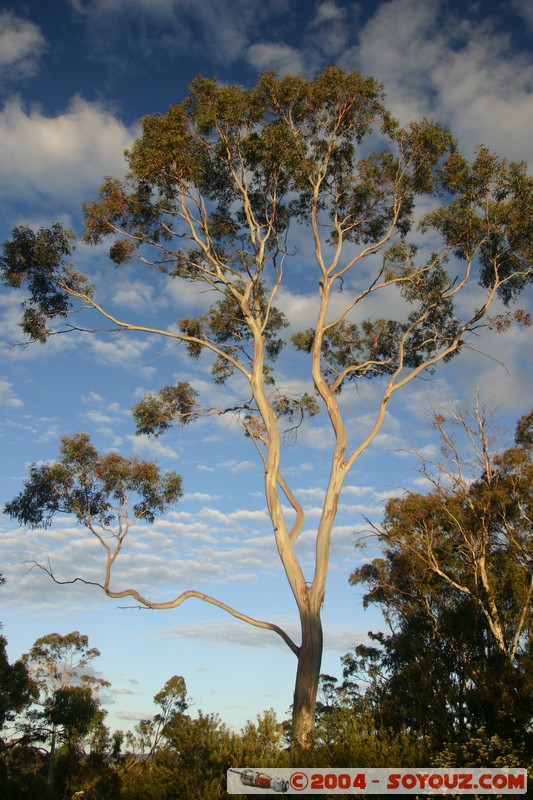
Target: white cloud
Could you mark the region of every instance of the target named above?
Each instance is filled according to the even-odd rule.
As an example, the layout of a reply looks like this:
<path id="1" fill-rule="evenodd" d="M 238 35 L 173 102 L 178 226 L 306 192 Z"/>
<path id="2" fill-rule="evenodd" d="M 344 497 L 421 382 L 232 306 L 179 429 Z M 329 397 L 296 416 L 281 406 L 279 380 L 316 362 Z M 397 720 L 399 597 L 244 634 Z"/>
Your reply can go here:
<path id="1" fill-rule="evenodd" d="M 533 95 L 531 91 L 533 80 L 533 67 L 528 59 L 512 55 L 495 33 L 484 37 L 472 38 L 460 54 L 453 59 L 444 60 L 434 71 L 434 81 L 442 97 L 442 104 L 450 119 L 453 132 L 458 136 L 460 145 L 471 148 L 482 142 L 500 154 L 515 160 L 526 160 L 533 164 L 533 150 L 530 133 L 533 123 Z"/>
<path id="2" fill-rule="evenodd" d="M 23 401 L 18 398 L 13 391 L 13 384 L 4 378 L 0 378 L 0 405 L 15 407 L 20 407 L 23 405 Z"/>
<path id="3" fill-rule="evenodd" d="M 434 483 L 427 478 L 423 477 L 413 478 L 409 483 L 409 489 L 413 491 L 425 494 L 431 492 L 434 488 Z"/>
<path id="4" fill-rule="evenodd" d="M 199 313 L 207 310 L 210 305 L 220 297 L 219 293 L 212 290 L 205 286 L 199 286 L 193 283 L 170 278 L 164 287 L 162 294 L 170 304 L 178 305 L 180 313 L 191 312 Z"/>
<path id="5" fill-rule="evenodd" d="M 246 521 L 267 522 L 269 521 L 269 517 L 265 509 L 258 510 L 240 509 L 232 512 L 228 515 L 231 520 L 240 521 Z"/>
<path id="6" fill-rule="evenodd" d="M 308 500 L 323 501 L 325 494 L 325 489 L 322 487 L 310 487 L 306 488 L 302 488 L 295 490 L 296 496 L 301 500 Z"/>
<path id="7" fill-rule="evenodd" d="M 135 311 L 150 311 L 155 310 L 166 304 L 166 299 L 160 295 L 156 301 L 155 295 L 155 287 L 143 281 L 135 281 L 123 282 L 117 286 L 113 293 L 112 300 L 115 305 Z"/>
<path id="8" fill-rule="evenodd" d="M 254 579 L 260 569 L 269 563 L 255 540 L 238 547 L 221 545 L 213 535 L 214 526 L 203 521 L 180 524 L 164 518 L 149 526 L 135 525 L 130 532 L 126 545 L 114 568 L 113 587 L 117 589 L 132 585 L 152 600 L 173 598 L 185 587 L 197 584 L 200 589 L 203 585 L 229 581 L 243 583 Z M 56 579 L 71 582 L 77 575 L 91 581 L 102 581 L 105 559 L 100 544 L 87 532 L 74 526 L 69 518 L 58 518 L 51 530 L 38 531 L 21 538 L 20 531 L 12 528 L 6 516 L 0 518 L 8 524 L 0 540 L 0 552 L 4 566 L 3 572 L 8 578 L 3 596 L 6 605 L 23 602 L 51 605 L 57 601 L 57 592 L 68 593 L 69 600 L 76 601 L 85 598 L 89 606 L 100 600 L 99 592 L 80 583 L 70 583 L 68 588 L 56 586 L 48 575 L 37 568 L 32 568 L 30 563 L 51 564 Z M 236 563 L 241 571 L 235 572 Z"/>
<path id="9" fill-rule="evenodd" d="M 357 15 L 358 9 L 355 3 L 352 8 L 341 8 L 332 0 L 327 0 L 318 5 L 315 14 L 309 26 L 309 31 L 306 43 L 306 50 L 310 51 L 311 58 L 315 53 L 315 64 L 318 60 L 327 65 L 333 63 L 346 47 L 350 29 L 348 16 Z"/>
<path id="10" fill-rule="evenodd" d="M 318 27 L 324 23 L 328 23 L 334 21 L 342 21 L 345 17 L 345 11 L 337 6 L 336 3 L 331 0 L 327 0 L 319 4 L 316 11 L 315 16 L 311 24 L 312 27 Z"/>
<path id="11" fill-rule="evenodd" d="M 130 410 L 122 408 L 119 403 L 115 402 L 111 403 L 106 401 L 104 397 L 93 391 L 80 398 L 84 406 L 90 405 L 94 406 L 88 411 L 84 412 L 79 415 L 85 425 L 86 422 L 95 426 L 95 431 L 104 439 L 106 448 L 117 449 L 121 447 L 123 443 L 123 439 L 114 431 L 114 426 L 122 424 L 126 418 L 130 418 L 131 414 Z"/>
<path id="12" fill-rule="evenodd" d="M 183 500 L 198 501 L 203 501 L 203 502 L 216 500 L 219 496 L 209 494 L 202 492 L 197 491 L 195 492 L 186 492 L 183 496 Z"/>
<path id="13" fill-rule="evenodd" d="M 128 436 L 127 439 L 131 444 L 134 452 L 145 454 L 151 458 L 167 458 L 174 459 L 178 458 L 178 453 L 170 447 L 162 444 L 159 440 L 155 440 L 143 435 L 137 436 Z"/>
<path id="14" fill-rule="evenodd" d="M 139 712 L 131 711 L 116 711 L 116 717 L 121 720 L 130 721 L 140 721 L 152 718 L 154 712 L 148 713 Z M 117 691 L 112 690 L 116 695 Z"/>
<path id="15" fill-rule="evenodd" d="M 128 369 L 134 369 L 144 376 L 149 378 L 154 372 L 154 367 L 140 367 L 142 358 L 146 358 L 147 352 L 152 346 L 152 342 L 146 339 L 134 339 L 125 334 L 122 335 L 115 335 L 105 340 L 90 336 L 88 342 L 93 354 L 99 362 Z"/>
<path id="16" fill-rule="evenodd" d="M 527 410 L 533 390 L 531 371 L 523 366 L 529 364 L 531 357 L 531 329 L 515 328 L 501 334 L 485 334 L 481 343 L 476 343 L 487 356 L 483 357 L 479 352 L 466 350 L 461 354 L 454 369 L 454 379 L 462 397 L 472 397 L 477 393 L 482 397 L 490 399 L 497 407 L 504 409 L 509 413 L 519 415 Z"/>
<path id="17" fill-rule="evenodd" d="M 200 624 L 184 624 L 177 628 L 163 629 L 159 631 L 159 636 L 165 639 L 185 638 L 195 640 L 209 646 L 217 646 L 221 641 L 228 645 L 239 645 L 257 648 L 276 646 L 286 647 L 282 639 L 274 632 L 256 627 L 237 619 L 220 620 L 213 619 L 204 621 Z M 296 640 L 298 639 L 298 629 L 294 619 L 276 616 L 268 620 L 283 629 Z"/>
<path id="18" fill-rule="evenodd" d="M 82 396 L 81 400 L 85 404 L 100 404 L 104 403 L 104 398 L 99 394 L 91 390 L 86 396 Z"/>
<path id="19" fill-rule="evenodd" d="M 88 412 L 84 416 L 92 422 L 98 425 L 107 425 L 112 423 L 113 419 L 102 412 L 98 410 L 93 410 Z"/>
<path id="20" fill-rule="evenodd" d="M 18 292 L 12 291 L 0 296 L 0 355 L 10 360 L 24 361 L 34 358 L 52 358 L 65 351 L 73 349 L 76 345 L 75 338 L 61 335 L 51 337 L 45 348 L 35 345 L 27 345 L 27 340 L 20 327 L 21 315 L 20 303 L 25 298 L 18 296 Z"/>
<path id="21" fill-rule="evenodd" d="M 213 619 L 204 621 L 200 624 L 184 624 L 177 628 L 161 629 L 158 635 L 162 638 L 167 639 L 184 638 L 196 640 L 208 646 L 218 646 L 220 642 L 230 645 L 246 646 L 254 648 L 287 647 L 279 635 L 274 632 L 256 627 L 241 621 L 229 619 L 225 620 Z M 324 647 L 328 650 L 338 650 L 345 651 L 354 640 L 360 641 L 365 638 L 354 633 L 353 628 L 341 623 L 327 625 L 324 635 Z M 300 634 L 295 617 L 275 615 L 267 620 L 285 630 L 297 644 L 300 640 Z"/>
<path id="22" fill-rule="evenodd" d="M 119 176 L 125 172 L 124 149 L 131 145 L 136 131 L 126 127 L 112 112 L 98 103 L 89 102 L 78 96 L 74 98 L 66 111 L 54 117 L 47 116 L 35 107 L 27 111 L 18 98 L 9 99 L 0 113 L 0 197 L 11 200 L 45 201 L 63 204 L 84 199 L 100 185 L 103 175 L 110 174 Z"/>
<path id="23" fill-rule="evenodd" d="M 253 42 L 245 51 L 246 60 L 259 71 L 271 68 L 280 74 L 304 74 L 310 77 L 325 66 L 335 62 L 346 48 L 350 29 L 349 17 L 357 17 L 357 7 L 347 9 L 339 6 L 332 0 L 326 0 L 317 6 L 314 14 L 306 30 L 302 30 L 302 47 L 297 48 L 279 40 Z"/>
<path id="24" fill-rule="evenodd" d="M 319 298 L 316 290 L 309 293 L 295 291 L 287 286 L 281 286 L 276 296 L 276 305 L 286 316 L 289 321 L 291 330 L 304 330 L 308 327 L 313 327 L 316 323 L 319 307 Z M 333 294 L 330 299 L 328 319 L 335 319 L 344 311 L 348 302 L 346 293 L 340 291 Z M 390 306 L 398 314 L 398 294 L 393 290 L 387 295 L 384 291 L 380 293 L 379 301 L 368 297 L 368 303 L 379 303 L 379 315 L 386 313 L 383 309 Z M 358 282 L 356 288 L 360 291 L 372 282 L 363 275 L 357 273 Z M 365 306 L 364 311 L 358 314 L 371 315 L 372 311 Z M 315 256 L 311 255 L 308 263 L 316 264 Z M 356 316 L 354 311 L 347 316 L 350 320 Z"/>
<path id="25" fill-rule="evenodd" d="M 270 69 L 275 71 L 282 75 L 290 73 L 300 73 L 304 72 L 304 67 L 303 54 L 294 48 L 284 43 L 266 42 L 252 44 L 246 51 L 246 57 L 250 64 L 259 71 Z"/>
<path id="26" fill-rule="evenodd" d="M 48 427 L 38 436 L 38 441 L 42 443 L 53 441 L 55 442 L 60 436 L 60 427 L 59 423 L 48 425 Z"/>
<path id="27" fill-rule="evenodd" d="M 422 4 L 416 0 L 394 0 L 379 5 L 375 13 L 358 32 L 358 44 L 346 51 L 339 62 L 347 69 L 355 68 L 372 75 L 384 83 L 388 102 L 403 123 L 425 115 L 435 118 L 448 125 L 458 137 L 461 148 L 470 153 L 480 141 L 509 158 L 533 160 L 533 145 L 530 133 L 533 123 L 533 66 L 529 58 L 514 50 L 508 37 L 487 17 L 478 19 L 456 16 L 452 6 L 440 0 L 429 0 Z"/>
<path id="28" fill-rule="evenodd" d="M 352 495 L 358 497 L 369 497 L 375 494 L 375 488 L 370 486 L 366 486 L 346 485 L 343 489 L 343 494 L 348 495 Z"/>
<path id="29" fill-rule="evenodd" d="M 38 25 L 30 21 L 17 16 L 11 11 L 5 11 L 0 14 L 0 79 L 14 79 L 18 80 L 32 76 L 37 72 L 40 59 L 46 47 L 46 42 Z"/>

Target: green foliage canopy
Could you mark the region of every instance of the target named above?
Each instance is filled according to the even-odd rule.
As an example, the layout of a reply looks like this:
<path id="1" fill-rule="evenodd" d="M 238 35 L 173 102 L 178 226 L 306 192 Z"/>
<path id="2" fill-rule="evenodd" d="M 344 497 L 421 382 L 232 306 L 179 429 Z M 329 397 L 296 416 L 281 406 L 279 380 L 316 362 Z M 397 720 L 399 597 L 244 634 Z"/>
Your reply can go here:
<path id="1" fill-rule="evenodd" d="M 62 437 L 59 458 L 55 464 L 32 465 L 23 491 L 5 507 L 5 512 L 32 528 L 50 525 L 56 513 L 73 513 L 79 522 L 92 529 L 96 525 L 107 531 L 113 523 L 117 524 L 120 536 L 126 524 L 131 524 L 128 515 L 130 504 L 134 519 L 153 522 L 157 514 L 161 514 L 181 496 L 181 478 L 172 470 L 163 475 L 155 462 L 142 461 L 135 457 L 128 459 L 114 452 L 99 454 L 86 433 L 79 433 L 69 437 Z"/>
<path id="2" fill-rule="evenodd" d="M 375 604 L 381 609 L 392 633 L 371 634 L 377 646 L 362 645 L 345 657 L 345 676 L 369 682 L 368 698 L 387 724 L 421 730 L 436 745 L 465 739 L 479 728 L 523 745 L 528 741 L 533 708 L 532 703 L 531 605 L 533 594 L 531 542 L 533 464 L 529 444 L 533 416 L 529 414 L 518 420 L 515 446 L 494 454 L 484 412 L 476 414 L 477 427 L 467 425 L 466 418 L 456 414 L 456 421 L 468 436 L 474 457 L 459 449 L 444 416 L 438 412 L 433 419 L 443 438 L 443 457 L 430 494 L 409 493 L 388 502 L 379 537 L 385 553 L 353 571 L 350 582 L 365 588 L 364 605 Z M 426 462 L 423 474 L 431 475 Z"/>

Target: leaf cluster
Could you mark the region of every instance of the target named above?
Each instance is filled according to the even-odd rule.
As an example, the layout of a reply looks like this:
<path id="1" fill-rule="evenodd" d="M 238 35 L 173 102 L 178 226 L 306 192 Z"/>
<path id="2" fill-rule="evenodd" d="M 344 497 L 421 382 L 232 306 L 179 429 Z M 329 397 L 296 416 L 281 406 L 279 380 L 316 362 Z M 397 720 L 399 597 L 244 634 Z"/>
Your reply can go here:
<path id="1" fill-rule="evenodd" d="M 177 421 L 181 425 L 185 425 L 195 420 L 201 415 L 201 410 L 196 401 L 197 393 L 189 383 L 180 381 L 177 385 L 164 387 L 156 393 L 152 392 L 145 395 L 141 401 L 133 406 L 132 411 L 137 427 L 137 434 L 159 436 L 171 427 L 173 422 Z"/>
<path id="2" fill-rule="evenodd" d="M 31 680 L 26 666 L 22 660 L 18 660 L 11 664 L 6 651 L 7 641 L 4 636 L 0 636 L 0 730 L 8 723 L 12 722 L 15 717 L 19 713 L 32 702 L 36 694 L 36 688 Z"/>
<path id="3" fill-rule="evenodd" d="M 226 289 L 222 298 L 214 303 L 207 313 L 198 317 L 181 319 L 179 323 L 180 331 L 188 337 L 186 344 L 188 354 L 193 358 L 198 358 L 205 349 L 204 344 L 213 345 L 217 354 L 211 372 L 215 384 L 223 384 L 234 372 L 238 362 L 250 365 L 253 359 L 254 346 L 257 336 L 261 336 L 267 360 L 273 361 L 278 357 L 285 343 L 277 334 L 289 325 L 284 314 L 270 304 L 267 289 L 260 280 L 252 285 L 249 297 L 243 303 L 236 299 L 235 290 L 244 296 L 245 288 L 243 283 L 237 282 L 236 286 Z"/>
<path id="4" fill-rule="evenodd" d="M 484 147 L 479 147 L 472 165 L 457 153 L 447 160 L 441 171 L 443 189 L 452 195 L 451 202 L 426 216 L 421 229 L 426 230 L 430 227 L 440 232 L 447 246 L 453 249 L 458 258 L 471 260 L 477 253 L 480 263 L 479 284 L 485 288 L 497 287 L 497 294 L 506 305 L 514 301 L 531 279 L 533 228 L 533 179 L 527 175 L 525 163 L 508 163 L 491 153 Z"/>
<path id="5" fill-rule="evenodd" d="M 0 272 L 4 285 L 18 289 L 25 286 L 30 296 L 22 302 L 23 314 L 21 325 L 23 330 L 32 340 L 44 343 L 52 332 L 48 322 L 55 317 L 66 318 L 73 307 L 71 292 L 79 293 L 90 296 L 91 290 L 86 277 L 75 271 L 67 260 L 73 254 L 75 234 L 70 230 L 66 230 L 57 222 L 48 229 L 41 228 L 37 233 L 27 226 L 19 226 L 13 230 L 12 239 L 3 244 L 3 254 L 0 258 Z"/>
<path id="6" fill-rule="evenodd" d="M 47 701 L 45 705 L 45 716 L 52 725 L 60 726 L 64 729 L 66 738 L 70 739 L 73 735 L 84 735 L 88 730 L 99 709 L 98 701 L 93 696 L 90 688 L 78 686 L 59 687 Z"/>
<path id="7" fill-rule="evenodd" d="M 162 474 L 155 462 L 144 461 L 134 457 L 128 459 L 116 453 L 99 454 L 87 434 L 79 433 L 71 437 L 62 437 L 58 463 L 50 464 L 32 465 L 23 491 L 5 506 L 5 512 L 23 524 L 33 528 L 49 526 L 57 513 L 74 514 L 79 522 L 89 527 L 95 523 L 106 529 L 114 522 L 123 523 L 131 501 L 133 517 L 151 522 L 182 496 L 181 478 L 173 471 Z"/>
<path id="8" fill-rule="evenodd" d="M 436 302 L 426 308 L 412 311 L 403 322 L 385 318 L 367 319 L 359 323 L 342 320 L 326 330 L 322 342 L 321 357 L 325 375 L 340 388 L 345 380 L 352 381 L 393 374 L 403 368 L 412 369 L 418 367 L 454 340 L 460 328 L 451 302 Z M 291 340 L 297 350 L 312 353 L 315 341 L 316 329 L 310 328 L 292 335 Z M 424 292 L 424 283 L 430 294 L 433 280 L 422 281 L 416 292 Z M 448 361 L 457 353 L 453 349 L 443 360 Z"/>

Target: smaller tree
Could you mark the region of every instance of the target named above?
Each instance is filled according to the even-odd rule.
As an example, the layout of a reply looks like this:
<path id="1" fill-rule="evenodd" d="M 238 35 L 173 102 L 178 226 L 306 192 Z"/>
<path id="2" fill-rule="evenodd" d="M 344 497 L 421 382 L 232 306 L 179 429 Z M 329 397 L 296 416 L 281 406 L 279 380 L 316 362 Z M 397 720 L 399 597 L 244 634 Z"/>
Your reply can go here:
<path id="1" fill-rule="evenodd" d="M 31 704 L 35 696 L 36 688 L 30 679 L 26 665 L 20 660 L 10 664 L 6 650 L 7 644 L 7 639 L 0 635 L 0 732 L 8 725 L 14 721 L 16 716 L 22 712 L 24 708 Z"/>
<path id="2" fill-rule="evenodd" d="M 54 749 L 55 747 L 55 737 L 59 732 L 59 738 L 66 748 L 66 758 L 64 779 L 69 797 L 71 793 L 71 786 L 74 763 L 74 755 L 78 755 L 77 740 L 87 733 L 99 710 L 99 703 L 88 686 L 64 686 L 57 689 L 45 704 L 44 716 L 50 723 L 54 732 Z"/>
<path id="3" fill-rule="evenodd" d="M 53 696 L 47 701 L 45 711 L 46 716 L 55 726 L 63 728 L 63 737 L 70 745 L 74 736 L 81 736 L 87 733 L 99 707 L 99 703 L 93 696 L 90 688 L 79 686 L 70 686 L 61 688 L 55 691 Z"/>
<path id="4" fill-rule="evenodd" d="M 34 688 L 29 678 L 26 666 L 20 660 L 10 665 L 6 651 L 7 639 L 0 634 L 0 733 L 5 724 L 11 722 L 16 714 L 31 702 L 34 692 Z M 5 577 L 0 573 L 0 588 L 5 582 Z"/>
<path id="5" fill-rule="evenodd" d="M 236 737 L 217 715 L 204 713 L 199 711 L 196 719 L 184 714 L 175 715 L 165 729 L 166 746 L 161 751 L 159 765 L 171 773 L 172 791 L 167 797 L 187 797 L 191 800 L 216 800 L 224 796 L 227 768 L 231 764 Z"/>
<path id="6" fill-rule="evenodd" d="M 137 727 L 137 738 L 134 743 L 143 753 L 148 751 L 148 758 L 153 759 L 168 726 L 176 715 L 183 714 L 188 707 L 188 702 L 186 696 L 186 685 L 183 676 L 173 675 L 165 684 L 162 690 L 155 695 L 153 699 L 155 704 L 159 707 L 160 711 L 150 719 L 142 720 Z"/>
<path id="7" fill-rule="evenodd" d="M 129 592 L 117 593 L 110 591 L 111 569 L 120 552 L 131 526 L 140 521 L 151 522 L 178 500 L 182 493 L 181 479 L 173 470 L 163 474 L 155 462 L 141 461 L 135 457 L 128 459 L 114 452 L 99 454 L 86 433 L 78 433 L 70 437 L 62 437 L 58 462 L 52 464 L 32 465 L 23 491 L 5 506 L 5 512 L 23 524 L 36 528 L 49 526 L 57 513 L 75 514 L 78 523 L 86 527 L 96 538 L 107 554 L 105 577 L 102 585 L 109 597 L 122 597 Z M 50 569 L 38 565 L 49 573 L 55 579 Z"/>
<path id="8" fill-rule="evenodd" d="M 22 657 L 39 689 L 43 703 L 47 701 L 59 691 L 77 683 L 89 687 L 96 688 L 109 685 L 107 681 L 94 675 L 90 668 L 93 661 L 100 656 L 100 651 L 96 648 L 91 648 L 87 636 L 75 631 L 65 635 L 53 633 L 38 638 L 29 652 Z"/>
<path id="9" fill-rule="evenodd" d="M 353 677 L 365 672 L 370 679 L 369 697 L 391 725 L 410 724 L 441 744 L 451 734 L 463 739 L 482 725 L 490 732 L 524 742 L 531 719 L 531 639 L 532 564 L 531 537 L 533 469 L 531 439 L 533 414 L 523 417 L 518 423 L 514 446 L 498 454 L 495 450 L 488 412 L 478 404 L 471 420 L 457 412 L 435 413 L 432 420 L 442 440 L 441 457 L 433 462 L 424 457 L 421 468 L 432 489 L 426 496 L 410 492 L 389 501 L 378 535 L 385 547 L 384 556 L 362 566 L 351 575 L 350 582 L 365 587 L 364 604 L 376 603 L 382 610 L 392 633 L 371 635 L 379 647 L 362 646 L 345 659 L 345 674 Z M 450 428 L 451 418 L 469 449 Z"/>
<path id="10" fill-rule="evenodd" d="M 33 763 L 37 760 L 26 749 L 27 731 L 21 721 L 20 714 L 29 707 L 35 698 L 36 688 L 34 684 L 30 679 L 25 664 L 20 660 L 10 664 L 6 650 L 7 642 L 5 636 L 0 636 L 0 796 L 8 797 L 14 782 L 19 778 L 19 767 L 23 770 L 21 762 L 29 755 Z M 0 576 L 0 583 L 4 581 Z"/>
<path id="11" fill-rule="evenodd" d="M 41 724 L 41 730 L 36 734 L 43 737 L 49 734 L 50 740 L 48 775 L 48 782 L 52 783 L 58 728 L 58 724 L 65 726 L 65 722 L 57 723 L 57 717 L 62 715 L 68 717 L 70 704 L 73 708 L 81 696 L 79 692 L 72 694 L 71 689 L 78 689 L 86 695 L 92 698 L 92 692 L 109 685 L 107 681 L 95 675 L 91 670 L 92 661 L 101 655 L 98 649 L 90 647 L 88 637 L 75 631 L 65 635 L 54 633 L 42 637 L 37 640 L 28 653 L 24 654 L 22 659 L 38 689 L 40 704 L 43 710 L 33 715 L 34 721 Z"/>
<path id="12" fill-rule="evenodd" d="M 283 739 L 288 723 L 278 721 L 274 710 L 269 708 L 256 717 L 256 723 L 248 720 L 241 733 L 240 740 L 241 749 L 239 753 L 241 764 L 269 766 L 268 761 L 274 762 L 283 748 Z M 240 766 L 237 762 L 234 766 Z"/>

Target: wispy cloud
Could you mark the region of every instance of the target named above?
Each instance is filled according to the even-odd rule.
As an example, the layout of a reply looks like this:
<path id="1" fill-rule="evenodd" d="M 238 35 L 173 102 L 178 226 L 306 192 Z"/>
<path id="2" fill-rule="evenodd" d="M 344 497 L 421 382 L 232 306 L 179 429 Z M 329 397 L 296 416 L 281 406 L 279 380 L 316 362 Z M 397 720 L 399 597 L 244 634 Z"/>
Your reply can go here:
<path id="1" fill-rule="evenodd" d="M 510 0 L 509 3 L 510 8 L 514 10 L 519 17 L 524 21 L 529 29 L 533 29 L 533 6 L 529 0 Z"/>
<path id="2" fill-rule="evenodd" d="M 183 500 L 188 501 L 197 501 L 204 502 L 208 501 L 211 502 L 215 500 L 220 499 L 218 495 L 213 495 L 203 492 L 195 491 L 197 492 L 188 492 L 183 495 Z"/>
<path id="3" fill-rule="evenodd" d="M 161 296 L 156 297 L 156 290 L 154 286 L 146 282 L 138 280 L 126 282 L 121 282 L 115 289 L 113 293 L 112 300 L 115 305 L 126 309 L 145 313 L 148 311 L 154 311 L 167 304 L 165 298 Z"/>
<path id="4" fill-rule="evenodd" d="M 264 649 L 273 647 L 286 649 L 286 645 L 280 637 L 274 632 L 252 626 L 238 620 L 222 620 L 214 619 L 204 621 L 200 624 L 187 624 L 181 625 L 177 628 L 168 628 L 160 630 L 159 637 L 165 639 L 185 638 L 194 640 L 208 646 L 219 647 L 221 642 L 228 646 L 239 646 Z M 333 624 L 328 626 L 324 636 L 324 646 L 326 650 L 339 650 L 343 653 L 354 643 L 366 640 L 366 636 L 358 636 L 350 626 L 341 624 Z M 274 615 L 267 620 L 277 625 L 283 629 L 298 643 L 299 633 L 296 617 Z"/>
<path id="5" fill-rule="evenodd" d="M 17 81 L 31 77 L 37 72 L 41 58 L 46 48 L 46 41 L 39 26 L 31 21 L 18 16 L 11 11 L 7 10 L 0 13 L 0 85 L 9 81 Z"/>
<path id="6" fill-rule="evenodd" d="M 23 405 L 23 401 L 19 398 L 17 396 L 13 390 L 13 384 L 5 378 L 0 377 L 0 405 L 15 407 L 20 407 Z"/>
<path id="7" fill-rule="evenodd" d="M 219 466 L 224 469 L 234 474 L 248 471 L 257 469 L 258 465 L 258 462 L 250 461 L 240 461 L 236 459 L 230 459 L 220 462 Z"/>
<path id="8" fill-rule="evenodd" d="M 90 349 L 99 362 L 137 372 L 142 376 L 149 377 L 155 373 L 155 368 L 143 365 L 142 360 L 153 346 L 153 342 L 146 339 L 133 338 L 124 333 L 103 339 L 99 338 L 95 335 L 91 335 L 87 339 Z"/>
<path id="9" fill-rule="evenodd" d="M 139 56 L 159 60 L 168 52 L 201 55 L 208 51 L 212 62 L 220 64 L 230 64 L 239 59 L 254 33 L 259 32 L 265 19 L 280 16 L 287 4 L 278 0 L 204 0 L 200 3 L 189 0 L 122 0 L 71 0 L 71 6 L 85 21 L 87 29 L 99 57 L 116 62 L 119 68 L 126 68 L 127 59 L 121 60 L 115 49 L 109 47 L 110 43 L 119 40 L 136 49 L 138 65 Z"/>
<path id="10" fill-rule="evenodd" d="M 133 452 L 149 456 L 151 458 L 166 458 L 175 459 L 179 458 L 178 452 L 169 446 L 164 444 L 159 440 L 152 439 L 144 435 L 137 436 L 128 436 L 127 439 L 130 442 Z"/>
<path id="11" fill-rule="evenodd" d="M 287 44 L 272 42 L 260 42 L 249 46 L 246 52 L 246 56 L 249 63 L 259 71 L 270 70 L 274 70 L 282 75 L 290 73 L 297 74 L 304 72 L 304 56 L 300 51 Z"/>
<path id="12" fill-rule="evenodd" d="M 132 721 L 136 722 L 151 718 L 155 712 L 147 713 L 123 710 L 125 711 L 117 711 L 115 716 L 119 719 L 127 721 Z"/>
<path id="13" fill-rule="evenodd" d="M 11 361 L 23 362 L 35 359 L 54 359 L 61 353 L 71 350 L 75 347 L 75 341 L 73 337 L 59 335 L 51 337 L 46 348 L 28 345 L 20 326 L 21 316 L 20 305 L 22 298 L 13 293 L 0 295 L 0 355 Z"/>

